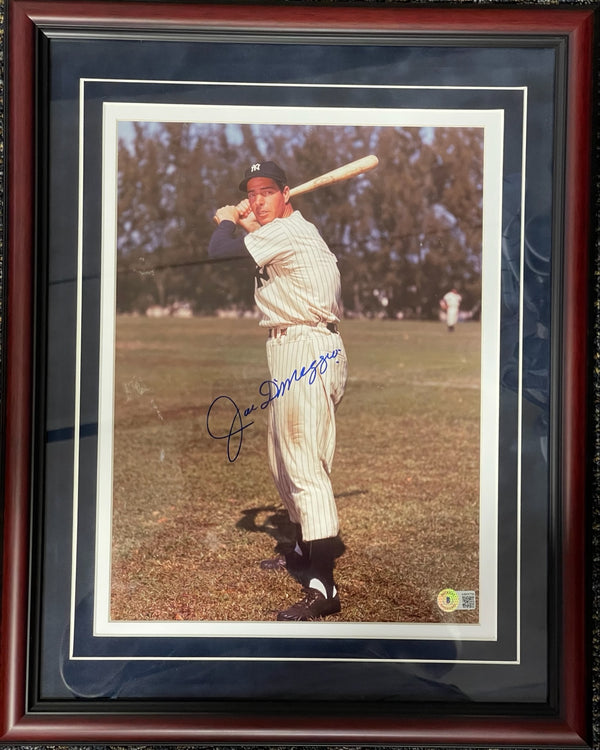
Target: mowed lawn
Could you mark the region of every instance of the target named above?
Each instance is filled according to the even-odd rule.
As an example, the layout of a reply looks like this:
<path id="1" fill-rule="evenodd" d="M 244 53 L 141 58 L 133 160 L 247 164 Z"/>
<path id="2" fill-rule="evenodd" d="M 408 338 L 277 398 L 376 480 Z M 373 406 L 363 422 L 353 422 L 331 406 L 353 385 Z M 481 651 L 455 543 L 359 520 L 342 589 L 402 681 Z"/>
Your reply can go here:
<path id="1" fill-rule="evenodd" d="M 262 402 L 258 387 L 267 377 L 264 333 L 254 320 L 121 318 L 117 321 L 114 477 L 112 520 L 112 619 L 122 620 L 272 620 L 277 610 L 296 601 L 301 590 L 287 574 L 260 571 L 259 560 L 273 555 L 290 537 L 286 517 L 268 471 L 266 451 L 266 411 L 259 408 L 246 416 L 243 411 Z M 477 622 L 478 610 L 441 613 L 436 597 L 443 588 L 479 592 L 479 498 L 480 324 L 471 322 L 459 325 L 453 334 L 438 322 L 346 320 L 341 327 L 350 365 L 347 389 L 337 415 L 338 438 L 333 477 L 346 552 L 337 560 L 336 576 L 342 602 L 341 621 Z M 237 406 L 245 429 L 229 443 L 231 462 L 227 456 L 227 440 L 210 437 L 207 428 L 208 407 L 221 396 L 211 411 L 212 433 L 228 434 Z"/>

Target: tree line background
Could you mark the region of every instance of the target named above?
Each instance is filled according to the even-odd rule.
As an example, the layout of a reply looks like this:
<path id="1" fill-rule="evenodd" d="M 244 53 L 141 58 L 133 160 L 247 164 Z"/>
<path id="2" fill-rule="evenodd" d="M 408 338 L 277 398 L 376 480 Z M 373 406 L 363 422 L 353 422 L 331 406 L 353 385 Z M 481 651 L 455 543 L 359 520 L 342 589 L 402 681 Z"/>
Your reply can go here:
<path id="1" fill-rule="evenodd" d="M 172 310 L 180 307 L 200 315 L 211 315 L 223 310 L 241 314 L 253 311 L 253 263 L 242 260 L 211 262 L 206 252 L 213 229 L 212 217 L 219 206 L 237 203 L 244 196 L 237 188 L 247 166 L 258 161 L 275 160 L 285 169 L 290 187 L 372 152 L 381 161 L 376 169 L 361 176 L 293 199 L 293 203 L 319 230 L 339 261 L 346 316 L 437 318 L 440 298 L 453 286 L 463 295 L 462 309 L 478 314 L 481 292 L 483 129 L 455 127 L 417 128 L 375 126 L 343 126 L 251 125 L 250 124 L 122 123 L 119 135 L 117 307 L 120 313 L 143 313 L 153 307 Z"/>

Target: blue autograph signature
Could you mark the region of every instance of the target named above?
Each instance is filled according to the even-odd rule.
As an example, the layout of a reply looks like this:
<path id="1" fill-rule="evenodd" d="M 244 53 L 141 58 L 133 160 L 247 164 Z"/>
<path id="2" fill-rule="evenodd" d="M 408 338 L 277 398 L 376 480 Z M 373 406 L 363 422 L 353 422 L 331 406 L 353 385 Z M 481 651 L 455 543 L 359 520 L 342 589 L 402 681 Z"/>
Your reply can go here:
<path id="1" fill-rule="evenodd" d="M 214 399 L 207 412 L 206 423 L 208 433 L 214 439 L 226 441 L 227 458 L 232 463 L 238 458 L 242 446 L 244 430 L 252 425 L 254 421 L 245 422 L 244 418 L 248 417 L 259 408 L 254 403 L 242 411 L 231 397 L 224 394 Z M 318 360 L 313 360 L 310 365 L 295 369 L 288 378 L 279 382 L 275 379 L 263 381 L 257 390 L 264 399 L 259 405 L 261 409 L 265 409 L 270 402 L 285 395 L 295 383 L 307 378 L 307 382 L 312 385 L 319 374 L 325 374 L 331 360 L 336 360 L 342 350 L 338 348 L 320 356 Z M 215 429 L 214 425 L 217 421 L 221 425 L 230 421 L 229 428 L 224 431 Z"/>
<path id="2" fill-rule="evenodd" d="M 234 462 L 239 455 L 241 449 L 243 438 L 243 431 L 252 425 L 253 421 L 246 423 L 243 422 L 242 415 L 239 408 L 233 399 L 225 395 L 216 398 L 210 405 L 207 415 L 207 431 L 212 438 L 220 440 L 226 440 L 227 457 L 230 462 Z M 211 414 L 214 420 L 213 411 L 218 403 L 224 404 L 227 408 L 227 419 L 233 414 L 230 426 L 229 431 L 224 434 L 216 434 L 211 428 Z M 253 405 L 244 411 L 244 418 L 257 408 Z M 234 449 L 236 453 L 232 456 Z M 223 420 L 219 418 L 219 423 Z"/>

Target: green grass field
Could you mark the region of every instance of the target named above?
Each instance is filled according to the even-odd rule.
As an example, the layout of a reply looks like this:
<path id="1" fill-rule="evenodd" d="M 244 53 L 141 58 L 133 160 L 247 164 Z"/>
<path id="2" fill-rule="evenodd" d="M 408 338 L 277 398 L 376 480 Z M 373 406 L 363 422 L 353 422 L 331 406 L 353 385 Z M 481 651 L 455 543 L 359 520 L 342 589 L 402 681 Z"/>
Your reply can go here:
<path id="1" fill-rule="evenodd" d="M 227 394 L 242 410 L 261 400 L 257 387 L 267 378 L 264 334 L 253 320 L 119 318 L 117 327 L 112 575 L 112 618 L 118 620 L 266 620 L 298 598 L 299 585 L 285 574 L 260 571 L 258 561 L 271 555 L 290 530 L 267 468 L 265 411 L 257 410 L 245 421 L 255 420 L 244 432 L 239 457 L 232 463 L 227 460 L 225 440 L 212 439 L 206 429 L 206 414 L 214 398 Z M 479 498 L 480 324 L 464 323 L 451 335 L 440 322 L 351 320 L 343 322 L 342 333 L 349 360 L 349 377 L 345 396 L 337 412 L 338 442 L 332 475 L 346 551 L 337 563 L 336 576 L 342 602 L 341 621 L 438 622 L 477 622 L 478 610 L 443 614 L 437 606 L 437 593 L 447 587 L 478 592 Z"/>

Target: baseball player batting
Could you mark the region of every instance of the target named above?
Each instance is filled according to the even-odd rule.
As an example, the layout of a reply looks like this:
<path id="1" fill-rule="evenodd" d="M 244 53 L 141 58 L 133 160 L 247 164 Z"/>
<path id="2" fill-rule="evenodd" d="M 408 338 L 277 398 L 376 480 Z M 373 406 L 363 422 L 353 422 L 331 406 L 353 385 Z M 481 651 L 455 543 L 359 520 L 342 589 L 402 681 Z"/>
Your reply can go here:
<path id="1" fill-rule="evenodd" d="M 341 316 L 341 287 L 337 261 L 314 225 L 291 206 L 290 191 L 284 171 L 273 160 L 251 164 L 238 188 L 248 195 L 240 204 L 221 207 L 215 214 L 218 225 L 209 242 L 209 256 L 216 258 L 250 255 L 256 263 L 255 300 L 262 317 L 259 324 L 267 334 L 266 350 L 271 382 L 281 384 L 313 364 L 315 377 L 295 377 L 283 394 L 271 400 L 268 409 L 268 458 L 275 485 L 296 531 L 295 547 L 282 556 L 262 561 L 261 568 L 269 570 L 285 569 L 303 585 L 303 596 L 298 602 L 276 614 L 278 620 L 312 620 L 337 613 L 341 608 L 339 595 L 334 579 L 335 560 L 344 550 L 339 534 L 339 521 L 330 478 L 336 438 L 335 410 L 344 393 L 347 373 L 346 353 L 338 327 Z M 238 225 L 246 234 L 237 235 Z"/>

